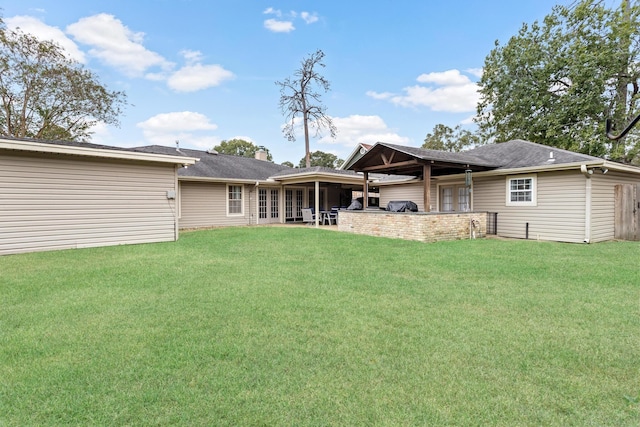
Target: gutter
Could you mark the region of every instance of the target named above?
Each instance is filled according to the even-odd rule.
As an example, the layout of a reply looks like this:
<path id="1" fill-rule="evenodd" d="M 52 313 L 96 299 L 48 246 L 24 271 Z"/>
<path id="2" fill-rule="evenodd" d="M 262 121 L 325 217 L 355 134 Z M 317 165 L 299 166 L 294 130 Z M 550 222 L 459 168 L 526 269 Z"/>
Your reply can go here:
<path id="1" fill-rule="evenodd" d="M 0 149 L 27 152 L 34 152 L 58 154 L 103 158 L 144 161 L 178 164 L 186 166 L 195 164 L 200 158 L 149 153 L 136 151 L 116 150 L 90 147 L 47 144 L 27 141 L 13 140 L 0 140 Z"/>
<path id="2" fill-rule="evenodd" d="M 254 185 L 257 183 L 264 183 L 262 184 L 274 183 L 273 181 L 267 180 L 261 180 L 259 181 L 255 180 L 243 179 L 221 178 L 202 177 L 192 176 L 184 176 L 178 175 L 179 182 L 180 181 L 205 182 L 218 183 L 226 183 L 243 184 Z"/>
<path id="3" fill-rule="evenodd" d="M 580 167 L 580 171 L 585 177 L 585 216 L 584 243 L 590 243 L 591 223 L 591 211 L 592 189 L 592 182 L 591 177 L 593 173 L 593 169 L 588 169 L 586 164 L 582 164 Z"/>

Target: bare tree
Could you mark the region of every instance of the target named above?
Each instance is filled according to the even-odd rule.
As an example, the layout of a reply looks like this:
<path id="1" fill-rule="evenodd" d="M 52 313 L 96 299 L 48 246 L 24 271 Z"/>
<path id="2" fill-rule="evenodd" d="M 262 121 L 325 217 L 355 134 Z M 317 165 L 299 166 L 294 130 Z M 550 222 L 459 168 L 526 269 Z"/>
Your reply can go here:
<path id="1" fill-rule="evenodd" d="M 295 121 L 296 117 L 302 117 L 305 141 L 305 151 L 306 167 L 310 167 L 309 128 L 315 128 L 315 136 L 319 135 L 324 128 L 330 132 L 331 137 L 335 138 L 337 131 L 330 117 L 326 113 L 326 108 L 321 101 L 321 94 L 316 87 L 322 88 L 326 94 L 330 89 L 330 83 L 315 70 L 316 66 L 325 67 L 323 62 L 324 54 L 321 49 L 317 51 L 301 62 L 301 68 L 294 72 L 293 78 L 288 77 L 283 81 L 274 82 L 280 87 L 281 95 L 279 105 L 286 119 L 287 123 L 282 131 L 289 141 L 295 141 Z"/>

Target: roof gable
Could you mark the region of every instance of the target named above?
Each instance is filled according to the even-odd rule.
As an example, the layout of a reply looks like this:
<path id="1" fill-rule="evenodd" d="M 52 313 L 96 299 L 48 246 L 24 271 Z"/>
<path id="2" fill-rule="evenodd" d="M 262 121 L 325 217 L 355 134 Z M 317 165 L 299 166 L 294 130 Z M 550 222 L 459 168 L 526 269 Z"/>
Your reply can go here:
<path id="1" fill-rule="evenodd" d="M 430 166 L 432 176 L 444 175 L 462 172 L 467 169 L 478 171 L 493 169 L 499 166 L 495 163 L 463 153 L 457 153 L 391 144 L 378 142 L 350 166 L 351 170 L 367 172 L 387 173 L 399 175 L 418 176 L 422 175 L 424 166 Z"/>

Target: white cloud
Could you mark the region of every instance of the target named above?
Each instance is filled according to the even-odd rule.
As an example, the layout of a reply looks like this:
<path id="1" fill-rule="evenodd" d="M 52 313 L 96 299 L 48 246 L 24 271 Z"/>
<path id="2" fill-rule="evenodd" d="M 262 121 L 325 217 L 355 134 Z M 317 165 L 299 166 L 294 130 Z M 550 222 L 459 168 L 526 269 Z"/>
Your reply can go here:
<path id="1" fill-rule="evenodd" d="M 282 14 L 280 10 L 274 9 L 273 7 L 269 7 L 263 11 L 263 14 L 271 14 L 279 17 L 283 15 Z"/>
<path id="2" fill-rule="evenodd" d="M 301 11 L 300 17 L 308 24 L 310 24 L 318 21 L 318 17 L 316 13 L 311 13 L 303 11 L 302 13 Z"/>
<path id="3" fill-rule="evenodd" d="M 337 136 L 334 140 L 328 136 L 321 138 L 319 142 L 327 144 L 337 144 L 352 148 L 360 143 L 373 144 L 379 141 L 400 144 L 407 144 L 410 142 L 409 138 L 401 136 L 388 127 L 381 117 L 373 115 L 368 116 L 362 115 L 351 115 L 346 117 L 333 117 L 332 120 L 338 131 Z"/>
<path id="4" fill-rule="evenodd" d="M 178 92 L 192 92 L 220 85 L 223 81 L 231 79 L 235 76 L 233 73 L 218 65 L 209 65 L 196 64 L 183 67 L 172 74 L 167 80 L 167 85 L 172 89 Z"/>
<path id="5" fill-rule="evenodd" d="M 179 140 L 182 147 L 191 146 L 198 148 L 206 149 L 211 148 L 221 140 L 217 137 L 207 133 L 217 129 L 217 125 L 212 123 L 204 114 L 188 111 L 158 114 L 136 125 L 143 130 L 143 134 L 145 138 L 149 143 L 162 145 L 172 145 Z"/>
<path id="6" fill-rule="evenodd" d="M 312 12 L 303 11 L 299 13 L 293 10 L 283 14 L 282 11 L 278 9 L 274 9 L 272 6 L 263 11 L 263 14 L 273 15 L 279 19 L 268 19 L 264 21 L 264 27 L 270 31 L 282 33 L 288 33 L 296 29 L 294 25 L 293 21 L 298 18 L 302 19 L 307 24 L 311 24 L 316 22 L 320 19 L 315 12 L 311 13 Z"/>
<path id="7" fill-rule="evenodd" d="M 483 68 L 470 68 L 464 71 L 478 78 L 482 77 L 483 73 Z"/>
<path id="8" fill-rule="evenodd" d="M 203 57 L 203 54 L 199 51 L 195 51 L 186 49 L 181 51 L 180 52 L 180 53 L 188 64 L 198 63 L 202 61 Z"/>
<path id="9" fill-rule="evenodd" d="M 416 80 L 421 83 L 433 83 L 437 85 L 448 86 L 458 86 L 465 85 L 471 82 L 469 78 L 463 75 L 456 69 L 442 72 L 434 72 L 426 74 L 421 74 Z"/>
<path id="10" fill-rule="evenodd" d="M 368 91 L 367 90 L 366 95 L 372 98 L 379 100 L 384 100 L 392 98 L 394 94 L 390 92 L 386 92 L 380 93 L 373 91 Z"/>
<path id="11" fill-rule="evenodd" d="M 231 79 L 235 77 L 233 73 L 225 69 L 219 65 L 204 65 L 200 63 L 203 58 L 201 51 L 183 50 L 179 53 L 184 57 L 187 64 L 183 67 L 174 72 L 168 74 L 157 74 L 149 73 L 146 77 L 151 80 L 167 80 L 167 86 L 177 92 L 192 92 L 220 85 L 223 81 Z"/>
<path id="12" fill-rule="evenodd" d="M 15 16 L 10 18 L 6 18 L 5 22 L 8 28 L 12 30 L 20 29 L 22 32 L 30 34 L 41 40 L 46 40 L 55 42 L 63 48 L 69 58 L 80 63 L 86 63 L 85 55 L 73 41 L 67 37 L 63 31 L 56 27 L 49 26 L 35 17 L 27 16 Z"/>
<path id="13" fill-rule="evenodd" d="M 229 139 L 229 140 L 234 139 L 238 139 L 253 143 L 255 143 L 255 142 L 251 137 L 247 136 L 239 135 L 237 135 L 230 138 Z"/>
<path id="14" fill-rule="evenodd" d="M 152 67 L 161 67 L 169 70 L 173 65 L 159 54 L 145 48 L 142 43 L 144 39 L 144 33 L 132 31 L 112 15 L 102 13 L 80 19 L 75 23 L 67 26 L 66 30 L 79 42 L 90 46 L 89 54 L 99 59 L 105 63 L 118 69 L 130 76 L 142 76 L 146 70 Z"/>
<path id="15" fill-rule="evenodd" d="M 405 107 L 416 107 L 423 106 L 435 111 L 458 113 L 474 111 L 479 100 L 478 85 L 457 70 L 450 70 L 443 72 L 435 72 L 418 75 L 417 82 L 425 84 L 405 87 L 402 95 L 386 92 L 380 93 L 368 90 L 367 95 L 375 99 L 388 100 L 394 104 Z"/>
<path id="16" fill-rule="evenodd" d="M 296 29 L 291 21 L 282 21 L 274 19 L 268 19 L 264 21 L 264 27 L 269 30 L 273 32 L 283 32 L 287 33 Z"/>
<path id="17" fill-rule="evenodd" d="M 460 121 L 460 124 L 465 125 L 471 125 L 475 124 L 474 120 L 477 116 L 476 115 L 472 115 Z"/>
<path id="18" fill-rule="evenodd" d="M 105 123 L 99 120 L 95 125 L 91 127 L 90 132 L 92 132 L 91 143 L 100 144 L 109 144 L 109 140 L 111 136 L 110 127 Z"/>

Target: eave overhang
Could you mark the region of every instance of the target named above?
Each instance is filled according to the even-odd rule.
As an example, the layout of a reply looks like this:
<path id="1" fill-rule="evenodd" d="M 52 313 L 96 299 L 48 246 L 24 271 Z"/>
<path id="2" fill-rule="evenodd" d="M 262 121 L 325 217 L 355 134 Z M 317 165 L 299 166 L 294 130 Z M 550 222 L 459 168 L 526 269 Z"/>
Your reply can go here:
<path id="1" fill-rule="evenodd" d="M 59 145 L 51 143 L 41 143 L 28 141 L 5 139 L 0 139 L 0 149 L 25 152 L 44 153 L 68 155 L 89 157 L 139 161 L 176 164 L 181 165 L 194 165 L 199 159 L 194 157 L 178 156 L 140 152 L 119 150 L 104 148 L 87 147 L 66 145 Z"/>

